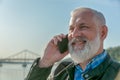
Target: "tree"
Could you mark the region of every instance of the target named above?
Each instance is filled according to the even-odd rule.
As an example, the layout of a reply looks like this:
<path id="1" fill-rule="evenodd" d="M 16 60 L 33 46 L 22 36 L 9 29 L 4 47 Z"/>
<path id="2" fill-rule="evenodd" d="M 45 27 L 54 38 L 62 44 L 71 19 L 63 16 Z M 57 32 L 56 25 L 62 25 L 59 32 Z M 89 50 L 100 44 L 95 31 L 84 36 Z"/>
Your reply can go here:
<path id="1" fill-rule="evenodd" d="M 107 49 L 108 53 L 112 56 L 113 59 L 120 61 L 120 46 L 116 46 L 118 47 L 111 47 Z"/>

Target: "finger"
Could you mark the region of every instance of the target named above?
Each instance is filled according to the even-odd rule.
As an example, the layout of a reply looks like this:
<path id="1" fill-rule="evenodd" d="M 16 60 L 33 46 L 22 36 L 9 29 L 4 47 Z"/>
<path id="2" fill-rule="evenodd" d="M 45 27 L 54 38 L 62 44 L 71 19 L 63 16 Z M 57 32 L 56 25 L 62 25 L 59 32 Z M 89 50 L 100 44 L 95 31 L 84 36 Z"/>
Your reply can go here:
<path id="1" fill-rule="evenodd" d="M 53 39 L 54 44 L 57 45 L 57 42 L 60 40 L 58 40 L 56 35 Z"/>
<path id="2" fill-rule="evenodd" d="M 63 34 L 59 34 L 61 35 L 57 35 L 53 38 L 55 38 L 59 41 L 62 41 L 62 37 L 63 38 L 66 36 Z"/>
<path id="3" fill-rule="evenodd" d="M 62 41 L 62 37 L 59 35 L 55 37 L 59 40 L 57 41 Z"/>
<path id="4" fill-rule="evenodd" d="M 62 34 L 59 35 L 63 38 L 66 38 L 66 35 Z"/>
<path id="5" fill-rule="evenodd" d="M 54 36 L 52 40 L 55 45 L 57 45 L 58 40 L 59 41 L 63 41 L 61 40 L 67 36 L 63 34 L 61 34 L 59 35 Z"/>

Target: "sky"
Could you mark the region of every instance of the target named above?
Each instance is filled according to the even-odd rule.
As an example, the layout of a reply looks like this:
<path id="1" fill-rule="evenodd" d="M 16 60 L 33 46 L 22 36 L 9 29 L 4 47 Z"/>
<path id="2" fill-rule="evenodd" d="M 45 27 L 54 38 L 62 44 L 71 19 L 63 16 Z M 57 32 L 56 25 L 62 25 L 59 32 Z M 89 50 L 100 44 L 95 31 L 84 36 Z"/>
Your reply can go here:
<path id="1" fill-rule="evenodd" d="M 59 34 L 64 33 L 62 34 L 67 34 L 69 29 L 69 25 L 68 27 L 70 16 L 70 12 L 74 9 L 78 7 L 87 7 L 98 10 L 99 11 L 103 13 L 106 19 L 107 25 L 109 29 L 108 35 L 105 41 L 104 48 L 106 49 L 110 47 L 113 47 L 120 46 L 120 36 L 119 38 L 120 32 L 120 1 L 118 0 L 0 0 L 0 58 L 9 56 L 13 54 L 17 53 L 23 50 L 27 49 L 34 52 L 39 54 L 40 56 L 43 55 L 44 49 L 47 44 L 52 37 Z"/>

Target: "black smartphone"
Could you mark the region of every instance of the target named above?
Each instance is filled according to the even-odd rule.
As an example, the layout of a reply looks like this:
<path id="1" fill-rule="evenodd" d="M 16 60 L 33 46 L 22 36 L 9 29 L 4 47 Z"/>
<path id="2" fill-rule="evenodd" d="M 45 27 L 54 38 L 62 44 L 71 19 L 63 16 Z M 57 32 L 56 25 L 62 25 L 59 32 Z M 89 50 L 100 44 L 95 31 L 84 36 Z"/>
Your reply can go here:
<path id="1" fill-rule="evenodd" d="M 61 54 L 62 54 L 68 50 L 68 35 L 66 35 L 66 38 L 63 38 L 62 41 L 58 41 L 57 46 L 58 44 L 58 48 Z"/>

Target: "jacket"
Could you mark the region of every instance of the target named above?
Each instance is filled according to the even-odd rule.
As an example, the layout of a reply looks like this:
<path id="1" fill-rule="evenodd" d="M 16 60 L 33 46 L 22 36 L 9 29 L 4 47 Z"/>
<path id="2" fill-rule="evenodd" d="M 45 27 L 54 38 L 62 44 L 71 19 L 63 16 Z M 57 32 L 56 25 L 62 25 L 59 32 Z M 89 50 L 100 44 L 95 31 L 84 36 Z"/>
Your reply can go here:
<path id="1" fill-rule="evenodd" d="M 83 76 L 85 80 L 115 80 L 116 76 L 117 76 L 119 71 L 120 71 L 120 64 L 113 60 L 111 58 L 108 54 L 106 58 L 99 66 L 98 66 L 94 69 L 90 71 L 85 72 L 82 76 Z M 74 63 L 70 62 L 62 62 L 56 69 L 54 73 L 54 77 L 52 79 L 48 79 L 49 80 L 74 80 L 74 73 L 75 67 Z M 42 68 L 38 67 L 37 61 L 36 64 L 35 64 L 32 66 L 30 71 L 26 79 L 24 80 L 47 80 L 47 79 L 51 71 L 52 67 L 53 66 L 51 66 L 47 68 Z"/>

